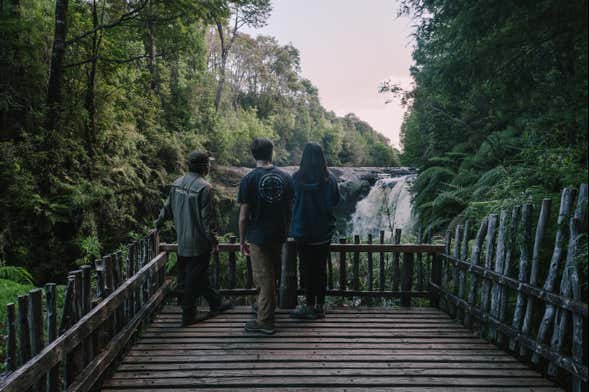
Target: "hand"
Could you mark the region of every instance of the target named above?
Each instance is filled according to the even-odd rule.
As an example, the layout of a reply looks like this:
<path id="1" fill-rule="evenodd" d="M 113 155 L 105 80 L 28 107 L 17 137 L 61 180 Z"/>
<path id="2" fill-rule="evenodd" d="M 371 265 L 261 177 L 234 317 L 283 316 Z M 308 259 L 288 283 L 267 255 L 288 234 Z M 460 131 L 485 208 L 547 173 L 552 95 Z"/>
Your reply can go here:
<path id="1" fill-rule="evenodd" d="M 249 245 L 245 242 L 240 242 L 240 249 L 241 253 L 245 256 L 249 256 L 250 254 L 250 250 Z"/>

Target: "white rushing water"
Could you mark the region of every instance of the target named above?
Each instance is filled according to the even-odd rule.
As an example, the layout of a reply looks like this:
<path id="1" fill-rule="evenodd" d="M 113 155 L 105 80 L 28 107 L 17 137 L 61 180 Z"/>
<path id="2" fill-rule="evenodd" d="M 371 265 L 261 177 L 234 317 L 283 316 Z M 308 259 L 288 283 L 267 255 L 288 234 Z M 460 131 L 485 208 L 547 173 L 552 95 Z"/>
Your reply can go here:
<path id="1" fill-rule="evenodd" d="M 389 239 L 394 229 L 400 228 L 405 232 L 409 231 L 412 226 L 412 215 L 411 196 L 409 190 L 409 186 L 415 177 L 415 174 L 396 177 L 391 177 L 387 175 L 383 175 L 373 186 L 366 197 L 357 203 L 355 211 L 351 218 L 349 226 L 350 234 L 359 234 L 364 240 L 369 233 L 378 238 L 379 230 L 385 230 L 385 238 Z"/>

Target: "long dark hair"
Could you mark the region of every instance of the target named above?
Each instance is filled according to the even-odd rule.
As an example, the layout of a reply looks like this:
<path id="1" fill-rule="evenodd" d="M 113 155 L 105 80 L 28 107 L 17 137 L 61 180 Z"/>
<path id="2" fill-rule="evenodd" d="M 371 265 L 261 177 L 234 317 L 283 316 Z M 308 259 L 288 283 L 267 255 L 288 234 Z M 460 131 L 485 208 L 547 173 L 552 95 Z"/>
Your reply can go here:
<path id="1" fill-rule="evenodd" d="M 324 153 L 322 147 L 317 143 L 307 143 L 304 148 L 300 164 L 299 170 L 296 176 L 296 180 L 300 182 L 309 184 L 314 183 L 321 183 L 327 181 L 329 177 L 329 173 Z"/>

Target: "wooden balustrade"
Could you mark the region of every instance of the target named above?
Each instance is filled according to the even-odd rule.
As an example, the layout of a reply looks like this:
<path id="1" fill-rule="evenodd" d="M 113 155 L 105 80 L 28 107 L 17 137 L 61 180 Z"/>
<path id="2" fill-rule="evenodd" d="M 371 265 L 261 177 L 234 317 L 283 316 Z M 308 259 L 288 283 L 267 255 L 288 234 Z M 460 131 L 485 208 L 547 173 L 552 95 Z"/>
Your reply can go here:
<path id="1" fill-rule="evenodd" d="M 338 243 L 331 243 L 328 261 L 327 296 L 354 297 L 399 298 L 401 306 L 410 306 L 414 298 L 431 298 L 426 274 L 417 274 L 416 271 L 428 271 L 437 254 L 443 252 L 443 246 L 431 244 L 400 244 L 401 230 L 397 229 L 392 243 L 384 243 L 384 232 L 380 232 L 380 243 L 373 244 L 371 235 L 364 244 L 359 236 L 354 236 L 353 243 L 348 243 L 347 238 L 341 238 Z M 213 255 L 212 281 L 221 294 L 232 296 L 255 295 L 256 291 L 251 280 L 251 261 L 239 254 L 240 248 L 233 236 L 229 243 L 219 244 L 219 254 Z M 282 267 L 277 278 L 280 284 L 279 303 L 283 308 L 292 308 L 296 306 L 296 295 L 304 292 L 301 280 L 301 264 L 297 264 L 296 243 L 291 240 L 284 245 Z M 167 252 L 177 252 L 177 244 L 160 244 L 160 250 Z M 378 275 L 375 275 L 373 257 L 375 253 L 379 253 Z M 240 262 L 244 262 L 247 268 L 235 268 Z M 220 265 L 226 261 L 226 269 Z M 331 262 L 336 254 L 336 263 Z"/>
<path id="2" fill-rule="evenodd" d="M 75 391 L 88 391 L 92 389 L 141 324 L 145 322 L 165 297 L 167 285 L 162 272 L 169 256 L 165 251 L 157 254 L 159 246 L 157 232 L 151 232 L 147 237 L 139 240 L 128 246 L 126 252 L 118 252 L 104 257 L 93 266 L 88 265 L 71 272 L 68 277 L 60 323 L 58 328 L 58 310 L 56 306 L 56 285 L 52 283 L 46 284 L 45 289 L 33 289 L 26 295 L 18 297 L 17 311 L 12 303 L 7 305 L 8 326 L 6 368 L 9 373 L 0 381 L 0 391 L 24 391 L 31 390 L 52 392 L 60 390 Z"/>
<path id="3" fill-rule="evenodd" d="M 565 382 L 571 391 L 581 391 L 587 388 L 588 375 L 586 345 L 584 336 L 588 315 L 588 305 L 582 294 L 582 284 L 587 285 L 587 277 L 580 283 L 578 262 L 581 255 L 581 241 L 587 241 L 586 224 L 588 192 L 586 184 L 582 184 L 578 191 L 573 188 L 567 188 L 563 190 L 554 233 L 554 246 L 551 254 L 543 254 L 542 250 L 547 248 L 545 243 L 551 204 L 549 199 L 543 199 L 538 217 L 534 239 L 532 244 L 532 204 L 528 203 L 510 210 L 502 210 L 499 215 L 492 214 L 484 218 L 473 242 L 469 256 L 466 231 L 458 224 L 453 240 L 454 250 L 450 255 L 451 238 L 447 237 L 440 282 L 432 278 L 431 286 L 449 306 L 450 312 L 468 327 L 477 327 L 483 336 L 524 359 L 546 370 L 548 375 Z M 540 279 L 541 265 L 540 260 L 546 260 L 548 264 L 543 285 Z M 479 265 L 484 252 L 485 263 Z M 483 237 L 486 241 L 483 251 Z M 453 278 L 449 279 L 451 270 Z"/>

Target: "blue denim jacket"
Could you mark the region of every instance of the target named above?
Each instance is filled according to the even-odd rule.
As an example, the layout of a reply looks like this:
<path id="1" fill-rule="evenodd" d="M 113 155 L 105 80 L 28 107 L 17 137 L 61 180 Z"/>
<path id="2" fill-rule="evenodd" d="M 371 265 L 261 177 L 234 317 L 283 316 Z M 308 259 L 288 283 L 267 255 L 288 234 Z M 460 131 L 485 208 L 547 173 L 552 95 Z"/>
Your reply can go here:
<path id="1" fill-rule="evenodd" d="M 335 221 L 334 208 L 340 200 L 340 196 L 336 178 L 330 174 L 328 180 L 322 183 L 304 184 L 298 177 L 296 172 L 293 176 L 294 182 L 294 201 L 292 217 L 290 228 L 290 236 L 305 243 L 321 243 L 330 241 L 334 233 L 335 227 Z"/>

